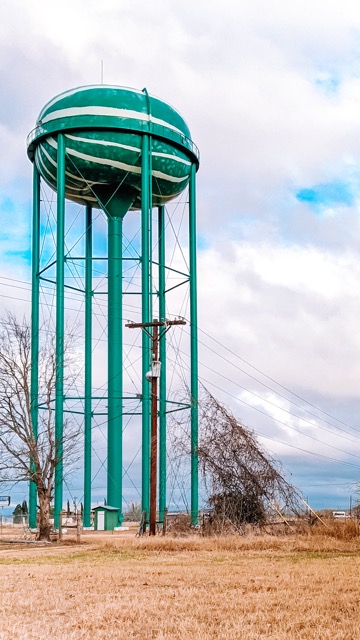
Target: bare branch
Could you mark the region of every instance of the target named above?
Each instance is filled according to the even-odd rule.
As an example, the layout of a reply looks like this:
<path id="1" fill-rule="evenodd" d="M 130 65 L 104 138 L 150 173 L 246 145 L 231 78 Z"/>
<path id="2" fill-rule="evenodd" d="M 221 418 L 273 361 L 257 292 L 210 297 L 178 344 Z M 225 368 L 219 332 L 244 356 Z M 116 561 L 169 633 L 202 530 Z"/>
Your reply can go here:
<path id="1" fill-rule="evenodd" d="M 244 523 L 265 523 L 274 504 L 279 509 L 291 510 L 297 513 L 301 511 L 299 493 L 285 478 L 280 466 L 261 446 L 254 433 L 233 416 L 230 411 L 219 402 L 204 387 L 199 404 L 199 435 L 198 456 L 204 484 L 208 495 L 208 502 L 217 518 L 233 524 L 236 530 Z M 172 428 L 172 438 L 174 449 L 188 455 L 190 439 L 188 425 L 180 420 Z"/>
<path id="2" fill-rule="evenodd" d="M 24 319 L 20 322 L 12 314 L 8 314 L 0 323 L 0 482 L 32 480 L 37 486 L 40 511 L 40 529 L 45 530 L 45 538 L 49 535 L 50 502 L 53 496 L 55 468 L 60 461 L 56 458 L 57 444 L 55 440 L 54 417 L 54 401 L 56 372 L 55 345 L 53 337 L 46 339 L 39 352 L 39 390 L 38 433 L 36 438 L 33 432 L 30 387 L 31 357 L 31 339 L 29 323 Z M 63 456 L 67 456 L 67 461 L 71 462 L 77 458 L 77 449 L 79 425 L 75 422 L 64 421 Z"/>

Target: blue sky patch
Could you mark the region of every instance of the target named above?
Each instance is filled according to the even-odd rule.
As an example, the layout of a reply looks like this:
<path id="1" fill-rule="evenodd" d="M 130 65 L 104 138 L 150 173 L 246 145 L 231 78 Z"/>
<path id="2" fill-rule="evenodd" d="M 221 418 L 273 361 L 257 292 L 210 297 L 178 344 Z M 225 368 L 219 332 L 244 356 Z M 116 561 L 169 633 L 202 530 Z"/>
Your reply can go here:
<path id="1" fill-rule="evenodd" d="M 3 197 L 0 204 L 0 210 L 5 213 L 13 212 L 14 210 L 14 201 L 9 197 Z"/>
<path id="2" fill-rule="evenodd" d="M 202 235 L 198 235 L 197 242 L 197 248 L 200 250 L 205 250 L 209 248 L 209 241 L 206 237 Z"/>
<path id="3" fill-rule="evenodd" d="M 307 203 L 317 209 L 324 207 L 330 207 L 340 205 L 351 206 L 354 202 L 354 197 L 350 185 L 339 181 L 326 183 L 316 185 L 310 188 L 304 188 L 299 190 L 296 194 L 296 198 L 301 202 Z"/>
<path id="4" fill-rule="evenodd" d="M 326 94 L 329 96 L 337 93 L 340 85 L 340 79 L 336 75 L 329 73 L 324 73 L 319 76 L 315 81 L 315 85 Z"/>

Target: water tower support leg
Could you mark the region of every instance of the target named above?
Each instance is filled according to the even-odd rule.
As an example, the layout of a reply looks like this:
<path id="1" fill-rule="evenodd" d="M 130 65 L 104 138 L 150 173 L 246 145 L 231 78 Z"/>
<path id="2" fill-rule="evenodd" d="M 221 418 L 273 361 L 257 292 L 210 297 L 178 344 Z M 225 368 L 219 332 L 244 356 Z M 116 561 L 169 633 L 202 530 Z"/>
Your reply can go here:
<path id="1" fill-rule="evenodd" d="M 149 137 L 144 134 L 142 142 L 142 185 L 141 234 L 142 294 L 142 322 L 146 323 L 150 321 L 150 226 L 149 217 L 150 201 L 149 197 L 150 193 L 149 156 L 150 150 Z M 142 333 L 142 512 L 146 512 L 146 521 L 149 517 L 150 465 L 150 392 L 149 383 L 146 378 L 146 373 L 148 372 L 150 364 L 150 338 L 144 330 Z"/>
<path id="2" fill-rule="evenodd" d="M 122 509 L 122 402 L 123 390 L 122 315 L 122 215 L 117 216 L 111 215 L 108 220 L 108 444 L 107 501 L 109 505 Z"/>
<path id="3" fill-rule="evenodd" d="M 189 187 L 189 249 L 190 279 L 190 338 L 191 372 L 190 388 L 191 396 L 191 524 L 195 527 L 198 523 L 198 346 L 197 323 L 197 277 L 196 254 L 196 191 L 195 187 L 196 175 L 196 168 L 193 163 L 191 171 L 191 175 Z"/>
<path id="4" fill-rule="evenodd" d="M 163 523 L 166 504 L 166 456 L 167 452 L 166 415 L 166 391 L 167 387 L 166 376 L 166 334 L 161 332 L 159 341 L 159 345 L 161 368 L 159 396 L 159 520 Z M 163 321 L 166 317 L 165 273 L 165 206 L 158 207 L 158 241 L 159 283 L 159 320 Z"/>
<path id="5" fill-rule="evenodd" d="M 84 374 L 85 379 L 84 390 L 85 399 L 84 414 L 84 502 L 83 527 L 91 527 L 91 459 L 92 437 L 91 431 L 92 421 L 92 209 L 89 203 L 86 207 L 85 240 L 85 351 Z"/>
<path id="6" fill-rule="evenodd" d="M 37 439 L 38 429 L 38 377 L 39 335 L 39 278 L 40 242 L 40 177 L 34 161 L 33 170 L 33 213 L 32 236 L 32 288 L 31 311 L 31 413 L 32 427 L 34 438 Z M 34 482 L 30 481 L 29 500 L 29 528 L 36 528 L 37 524 L 37 488 Z"/>
<path id="7" fill-rule="evenodd" d="M 56 367 L 55 394 L 55 453 L 56 459 L 55 480 L 54 522 L 56 530 L 59 528 L 60 518 L 60 513 L 62 509 L 63 489 L 63 435 L 64 395 L 64 263 L 65 257 L 64 253 L 65 241 L 65 144 L 63 134 L 59 134 L 57 140 L 57 227 L 56 250 Z"/>

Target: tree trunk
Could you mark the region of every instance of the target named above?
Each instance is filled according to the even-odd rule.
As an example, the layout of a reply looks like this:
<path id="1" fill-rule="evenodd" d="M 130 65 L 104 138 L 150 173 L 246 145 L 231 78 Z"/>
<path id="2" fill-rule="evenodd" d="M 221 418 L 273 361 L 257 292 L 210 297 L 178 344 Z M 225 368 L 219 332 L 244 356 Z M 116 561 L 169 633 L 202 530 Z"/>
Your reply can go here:
<path id="1" fill-rule="evenodd" d="M 51 528 L 50 521 L 50 497 L 47 492 L 42 490 L 38 490 L 39 506 L 39 530 L 37 538 L 39 540 L 45 540 L 50 541 L 50 532 Z"/>

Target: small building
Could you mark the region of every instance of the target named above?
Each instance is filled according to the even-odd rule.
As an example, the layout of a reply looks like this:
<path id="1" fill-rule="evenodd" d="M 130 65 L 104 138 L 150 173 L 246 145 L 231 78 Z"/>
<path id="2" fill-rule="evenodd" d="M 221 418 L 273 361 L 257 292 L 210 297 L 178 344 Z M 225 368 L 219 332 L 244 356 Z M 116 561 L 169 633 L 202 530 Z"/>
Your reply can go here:
<path id="1" fill-rule="evenodd" d="M 333 518 L 336 519 L 346 519 L 350 518 L 350 515 L 345 511 L 333 511 L 332 514 Z"/>
<path id="2" fill-rule="evenodd" d="M 107 505 L 102 505 L 94 508 L 94 530 L 103 531 L 110 531 L 117 527 L 121 526 L 122 522 L 121 511 L 118 507 L 114 507 Z"/>

